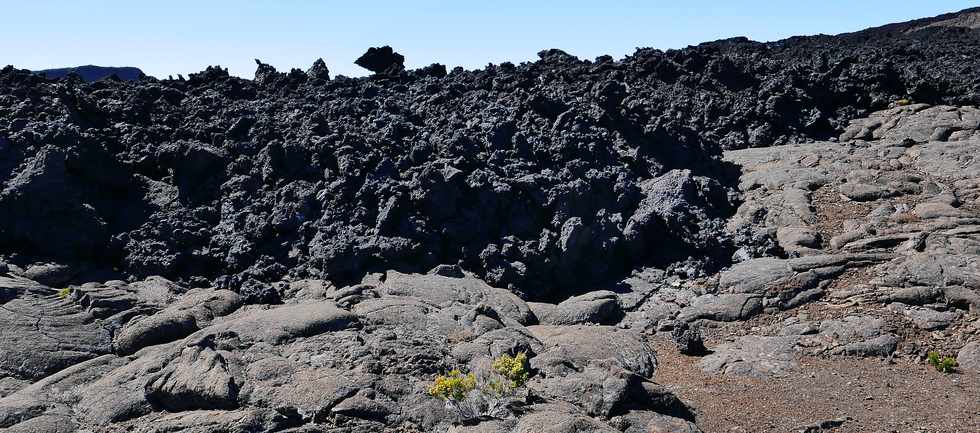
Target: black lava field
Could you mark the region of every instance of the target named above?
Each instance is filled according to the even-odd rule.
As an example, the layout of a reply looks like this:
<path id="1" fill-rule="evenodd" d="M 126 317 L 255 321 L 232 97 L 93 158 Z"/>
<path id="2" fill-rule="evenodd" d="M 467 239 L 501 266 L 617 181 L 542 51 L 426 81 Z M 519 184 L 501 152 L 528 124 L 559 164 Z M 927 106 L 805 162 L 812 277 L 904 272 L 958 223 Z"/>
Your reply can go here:
<path id="1" fill-rule="evenodd" d="M 495 286 L 509 288 L 531 299 L 558 299 L 611 282 L 643 266 L 657 266 L 682 275 L 700 276 L 745 257 L 771 252 L 773 243 L 765 233 L 736 232 L 724 225 L 738 204 L 737 170 L 721 161 L 722 150 L 834 137 L 853 119 L 902 99 L 933 104 L 980 105 L 980 31 L 963 28 L 918 28 L 914 22 L 845 35 L 802 37 L 764 44 L 735 38 L 677 50 L 640 49 L 619 61 L 607 56 L 585 61 L 558 50 L 542 51 L 534 63 L 490 65 L 480 70 L 447 70 L 442 64 L 406 71 L 401 56 L 385 48 L 371 50 L 357 63 L 377 73 L 367 78 L 331 77 L 326 63 L 319 61 L 308 71 L 279 72 L 261 62 L 253 79 L 241 79 L 216 66 L 186 78 L 84 81 L 74 77 L 52 80 L 10 66 L 0 71 L 0 261 L 17 264 L 52 262 L 70 266 L 66 281 L 161 276 L 192 285 L 232 288 L 254 302 L 277 302 L 277 282 L 290 277 L 317 277 L 348 285 L 377 270 L 425 271 L 439 264 L 457 264 Z"/>

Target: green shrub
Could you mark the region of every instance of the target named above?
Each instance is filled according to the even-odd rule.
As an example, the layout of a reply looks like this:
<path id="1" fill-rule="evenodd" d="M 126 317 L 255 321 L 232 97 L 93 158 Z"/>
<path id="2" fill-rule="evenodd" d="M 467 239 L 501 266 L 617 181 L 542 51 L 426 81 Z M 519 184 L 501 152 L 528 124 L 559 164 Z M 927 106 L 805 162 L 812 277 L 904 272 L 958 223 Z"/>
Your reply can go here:
<path id="1" fill-rule="evenodd" d="M 514 356 L 505 354 L 493 360 L 488 371 L 477 374 L 472 372 L 465 374 L 458 370 L 452 370 L 448 374 L 437 376 L 428 390 L 429 395 L 446 401 L 447 406 L 455 412 L 463 421 L 485 416 L 505 416 L 508 412 L 507 405 L 514 400 L 518 390 L 526 384 L 531 375 L 526 353 L 521 352 Z"/>
<path id="2" fill-rule="evenodd" d="M 941 356 L 939 352 L 932 351 L 928 353 L 928 363 L 942 373 L 952 373 L 957 366 L 957 362 L 954 356 Z"/>
<path id="3" fill-rule="evenodd" d="M 458 370 L 453 370 L 444 376 L 437 376 L 433 384 L 429 387 L 428 391 L 429 395 L 445 400 L 460 401 L 464 400 L 469 393 L 476 388 L 476 378 L 474 373 L 464 374 Z"/>
<path id="4" fill-rule="evenodd" d="M 59 290 L 58 289 L 57 295 L 58 299 L 64 300 L 71 296 L 73 289 L 69 287 L 66 287 Z"/>
<path id="5" fill-rule="evenodd" d="M 527 356 L 525 352 L 519 352 L 516 356 L 512 356 L 505 354 L 495 360 L 492 364 L 493 370 L 509 380 L 512 388 L 517 388 L 524 385 L 528 380 L 530 375 Z"/>

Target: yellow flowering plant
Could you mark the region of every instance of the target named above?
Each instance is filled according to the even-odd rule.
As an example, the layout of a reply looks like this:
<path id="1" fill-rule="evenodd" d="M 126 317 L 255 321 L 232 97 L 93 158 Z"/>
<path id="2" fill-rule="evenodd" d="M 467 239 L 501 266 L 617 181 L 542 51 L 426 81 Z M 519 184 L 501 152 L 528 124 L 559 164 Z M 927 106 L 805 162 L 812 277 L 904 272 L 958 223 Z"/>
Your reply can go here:
<path id="1" fill-rule="evenodd" d="M 491 366 L 493 370 L 508 380 L 512 389 L 518 388 L 526 383 L 530 377 L 527 355 L 525 352 L 519 352 L 516 356 L 512 356 L 505 354 L 494 360 Z"/>
<path id="2" fill-rule="evenodd" d="M 472 419 L 482 416 L 497 416 L 506 414 L 508 402 L 512 401 L 516 391 L 527 383 L 531 375 L 527 355 L 524 351 L 513 356 L 505 354 L 491 361 L 489 370 L 479 375 L 472 372 L 464 373 L 456 368 L 445 375 L 437 376 L 428 390 L 429 395 L 446 401 L 447 405 L 463 420 Z"/>
<path id="3" fill-rule="evenodd" d="M 65 287 L 57 291 L 57 295 L 58 299 L 64 300 L 71 296 L 73 289 L 69 287 Z"/>
<path id="4" fill-rule="evenodd" d="M 467 394 L 476 388 L 476 377 L 474 373 L 464 374 L 459 370 L 452 370 L 446 375 L 442 375 L 438 376 L 428 390 L 429 395 L 445 400 L 463 401 Z"/>

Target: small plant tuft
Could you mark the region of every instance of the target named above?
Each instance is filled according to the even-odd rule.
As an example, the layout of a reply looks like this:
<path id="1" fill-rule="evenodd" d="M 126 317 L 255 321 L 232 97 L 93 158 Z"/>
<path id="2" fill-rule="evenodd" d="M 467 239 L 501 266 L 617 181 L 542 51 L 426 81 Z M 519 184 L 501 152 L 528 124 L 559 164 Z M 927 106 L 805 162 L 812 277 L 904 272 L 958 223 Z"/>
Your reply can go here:
<path id="1" fill-rule="evenodd" d="M 465 399 L 468 394 L 476 388 L 476 377 L 474 373 L 464 374 L 459 370 L 453 370 L 444 376 L 438 376 L 428 390 L 429 395 L 448 401 L 452 401 L 459 402 Z"/>
<path id="2" fill-rule="evenodd" d="M 59 290 L 58 289 L 57 295 L 58 299 L 64 300 L 71 296 L 73 289 L 69 287 L 66 287 Z"/>
<path id="3" fill-rule="evenodd" d="M 465 374 L 457 369 L 436 377 L 433 383 L 428 389 L 428 394 L 445 401 L 447 405 L 463 422 L 485 416 L 505 416 L 509 413 L 508 404 L 515 401 L 519 389 L 525 385 L 531 376 L 527 354 L 522 352 L 513 356 L 506 354 L 494 359 L 490 364 L 488 370 L 481 370 L 480 374 L 471 372 Z"/>
<path id="4" fill-rule="evenodd" d="M 940 352 L 932 351 L 927 355 L 928 363 L 942 373 L 953 373 L 958 364 L 954 356 L 941 356 Z"/>
<path id="5" fill-rule="evenodd" d="M 516 356 L 512 356 L 505 354 L 494 360 L 491 366 L 493 370 L 509 381 L 510 388 L 515 389 L 524 385 L 528 380 L 530 376 L 527 356 L 525 352 L 519 352 Z"/>
<path id="6" fill-rule="evenodd" d="M 913 104 L 912 100 L 911 100 L 907 98 L 903 98 L 895 101 L 895 105 L 898 106 L 907 106 Z"/>

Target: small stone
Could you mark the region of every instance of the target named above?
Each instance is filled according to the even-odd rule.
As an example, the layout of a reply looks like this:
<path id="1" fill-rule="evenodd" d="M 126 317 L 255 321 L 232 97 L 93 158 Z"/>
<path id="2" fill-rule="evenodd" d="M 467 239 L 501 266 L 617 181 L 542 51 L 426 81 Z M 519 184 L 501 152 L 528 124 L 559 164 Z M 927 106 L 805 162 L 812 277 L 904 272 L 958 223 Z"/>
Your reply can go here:
<path id="1" fill-rule="evenodd" d="M 691 324 L 680 322 L 679 326 L 673 329 L 671 333 L 671 338 L 676 344 L 680 353 L 685 355 L 698 356 L 702 356 L 708 353 L 708 349 L 704 346 L 703 337 L 699 325 L 695 323 Z"/>

